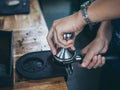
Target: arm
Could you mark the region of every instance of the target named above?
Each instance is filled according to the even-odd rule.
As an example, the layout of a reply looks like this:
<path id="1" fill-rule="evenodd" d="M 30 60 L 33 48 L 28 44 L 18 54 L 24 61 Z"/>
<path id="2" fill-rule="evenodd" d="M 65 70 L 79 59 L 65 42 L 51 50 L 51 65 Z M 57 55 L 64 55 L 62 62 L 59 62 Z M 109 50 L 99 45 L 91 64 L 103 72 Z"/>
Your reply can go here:
<path id="1" fill-rule="evenodd" d="M 53 43 L 53 37 L 55 41 L 59 46 L 66 48 L 71 47 L 69 48 L 75 49 L 74 46 L 74 41 L 76 37 L 83 29 L 86 24 L 86 23 L 82 16 L 81 11 L 79 11 L 74 14 L 63 18 L 55 21 L 54 22 L 49 33 L 47 37 L 48 42 L 52 51 L 54 55 L 56 54 L 56 50 Z M 88 8 L 87 12 L 91 21 L 94 22 L 100 22 L 106 20 L 117 18 L 119 18 L 120 16 L 120 12 L 119 8 L 120 10 L 119 4 L 120 6 L 120 0 L 98 0 L 94 2 L 88 7 Z M 75 37 L 71 40 L 65 41 L 63 38 L 63 34 L 66 33 L 71 33 L 69 32 L 73 32 L 75 33 Z"/>
<path id="2" fill-rule="evenodd" d="M 87 12 L 89 17 L 91 21 L 96 22 L 104 21 L 105 20 L 109 20 L 117 18 L 120 18 L 120 0 L 97 0 L 93 2 L 88 8 Z"/>

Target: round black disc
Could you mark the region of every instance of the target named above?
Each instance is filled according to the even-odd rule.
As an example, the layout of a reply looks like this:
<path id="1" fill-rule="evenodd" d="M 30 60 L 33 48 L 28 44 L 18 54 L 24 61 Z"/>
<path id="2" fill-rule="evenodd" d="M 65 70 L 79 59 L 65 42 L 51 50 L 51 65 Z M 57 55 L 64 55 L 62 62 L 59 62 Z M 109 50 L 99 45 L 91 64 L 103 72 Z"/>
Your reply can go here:
<path id="1" fill-rule="evenodd" d="M 38 79 L 44 76 L 45 75 L 44 72 L 46 71 L 47 65 L 47 57 L 48 59 L 47 55 L 49 55 L 49 53 L 43 52 L 31 52 L 33 53 L 29 53 L 24 55 L 17 60 L 16 65 L 16 69 L 18 73 L 26 78 L 31 79 Z"/>
<path id="2" fill-rule="evenodd" d="M 27 72 L 29 72 L 33 73 L 41 71 L 41 69 L 42 69 L 44 64 L 43 60 L 40 59 L 40 58 L 32 57 L 34 58 L 29 58 L 25 60 L 24 61 L 22 64 L 22 68 Z"/>

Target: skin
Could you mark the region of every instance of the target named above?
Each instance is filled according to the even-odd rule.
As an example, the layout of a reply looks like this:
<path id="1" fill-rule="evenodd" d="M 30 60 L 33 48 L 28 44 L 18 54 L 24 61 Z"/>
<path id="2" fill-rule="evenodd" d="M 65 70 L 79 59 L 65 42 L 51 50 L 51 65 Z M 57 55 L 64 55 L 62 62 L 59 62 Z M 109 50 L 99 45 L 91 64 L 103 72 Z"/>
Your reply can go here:
<path id="1" fill-rule="evenodd" d="M 110 21 L 104 21 L 99 28 L 95 39 L 89 44 L 84 48 L 82 49 L 80 53 L 83 54 L 85 54 L 85 58 L 83 59 L 83 63 L 79 66 L 84 67 L 85 67 L 89 69 L 94 68 L 100 67 L 104 65 L 105 63 L 105 57 L 100 54 L 106 53 L 106 52 L 108 49 L 109 45 L 112 35 L 112 33 L 113 29 Z"/>
<path id="2" fill-rule="evenodd" d="M 88 8 L 87 12 L 89 17 L 92 22 L 98 22 L 108 20 L 119 18 L 120 18 L 120 5 L 119 7 L 120 3 L 120 0 L 97 0 L 91 4 Z"/>
<path id="3" fill-rule="evenodd" d="M 60 47 L 67 48 L 72 48 L 70 49 L 75 50 L 74 43 L 76 37 L 83 29 L 86 24 L 82 16 L 81 11 L 79 11 L 69 16 L 54 21 L 50 31 L 47 36 L 47 39 L 50 46 L 51 50 L 54 56 L 55 54 L 56 56 L 56 49 L 54 44 L 53 41 L 59 45 Z M 87 13 L 89 17 L 92 22 L 108 22 L 108 20 L 113 20 L 111 19 L 119 18 L 120 16 L 120 11 L 119 13 L 120 6 L 119 8 L 120 2 L 120 0 L 97 0 L 91 4 L 88 8 Z M 102 50 L 104 46 L 107 47 L 109 43 L 105 43 L 108 42 L 110 42 L 109 41 L 108 37 L 104 37 L 106 36 L 104 32 L 104 35 L 102 32 L 106 31 L 106 28 L 109 32 L 110 31 L 106 26 L 108 27 L 109 26 L 110 28 L 110 23 L 107 24 L 103 23 L 103 25 L 101 25 L 99 32 L 101 34 L 97 34 L 97 35 L 96 39 L 92 42 L 91 41 L 90 45 L 86 47 L 89 48 L 90 48 L 94 45 L 93 44 L 95 45 L 96 49 L 89 49 L 84 51 L 84 49 L 80 52 L 83 52 L 83 50 L 86 54 L 86 56 L 83 61 L 82 65 L 79 65 L 83 67 L 89 68 L 89 69 L 94 67 L 95 68 L 103 65 L 104 63 L 104 57 L 101 57 L 99 54 L 103 53 L 104 49 L 102 52 Z M 65 33 L 71 33 L 69 32 L 74 32 L 75 34 L 73 39 L 67 40 L 67 41 L 63 39 L 64 32 Z M 99 48 L 96 47 L 97 45 L 95 44 L 99 42 L 102 42 L 99 45 Z M 94 51 L 94 53 L 92 52 L 89 51 Z M 105 29 L 101 28 L 104 27 Z M 110 35 L 106 35 L 109 36 L 111 36 Z M 108 34 L 108 32 L 106 33 L 107 34 Z M 99 35 L 99 40 L 98 38 Z M 103 61 L 100 61 L 101 60 Z M 92 61 L 94 62 L 91 62 Z M 100 64 L 101 63 L 103 64 Z"/>
<path id="4" fill-rule="evenodd" d="M 53 37 L 54 39 L 54 41 L 60 46 L 65 48 L 69 48 L 69 47 L 74 50 L 75 49 L 74 45 L 74 41 L 76 37 L 82 30 L 84 28 L 85 22 L 82 17 L 83 16 L 79 15 L 79 13 L 75 13 L 75 14 L 65 17 L 61 19 L 55 20 L 52 26 L 50 31 L 47 36 L 48 43 L 49 43 L 51 50 L 54 56 L 55 54 L 56 56 L 56 49 L 53 42 Z M 74 32 L 74 34 L 75 34 L 73 39 L 67 40 L 67 41 L 63 39 L 63 35 L 64 33 L 68 33 L 70 32 Z M 78 18 L 81 17 L 80 19 Z"/>

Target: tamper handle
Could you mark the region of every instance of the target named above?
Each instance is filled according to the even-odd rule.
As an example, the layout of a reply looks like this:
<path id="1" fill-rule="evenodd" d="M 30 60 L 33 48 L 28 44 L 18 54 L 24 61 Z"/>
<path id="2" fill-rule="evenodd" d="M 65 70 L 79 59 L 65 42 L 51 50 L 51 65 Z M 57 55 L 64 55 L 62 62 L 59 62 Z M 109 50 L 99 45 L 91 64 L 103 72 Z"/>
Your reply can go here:
<path id="1" fill-rule="evenodd" d="M 75 33 L 65 33 L 63 37 L 65 41 L 66 40 L 69 40 L 73 38 L 74 34 Z"/>

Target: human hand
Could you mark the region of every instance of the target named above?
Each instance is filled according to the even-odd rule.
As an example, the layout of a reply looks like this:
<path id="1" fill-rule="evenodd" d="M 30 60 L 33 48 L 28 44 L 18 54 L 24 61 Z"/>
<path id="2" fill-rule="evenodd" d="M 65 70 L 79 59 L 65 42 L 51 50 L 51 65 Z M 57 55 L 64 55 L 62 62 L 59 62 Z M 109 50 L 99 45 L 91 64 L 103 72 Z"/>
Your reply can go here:
<path id="1" fill-rule="evenodd" d="M 96 38 L 89 44 L 83 49 L 81 50 L 81 54 L 85 54 L 85 56 L 83 60 L 83 63 L 79 66 L 83 67 L 88 68 L 88 69 L 100 67 L 104 65 L 105 63 L 105 57 L 101 55 L 101 54 L 105 53 L 108 49 L 109 43 L 111 39 L 112 35 L 112 27 L 110 22 L 106 21 L 107 22 L 103 22 L 100 27 L 97 34 Z"/>
<path id="2" fill-rule="evenodd" d="M 83 54 L 85 54 L 85 56 L 83 60 L 83 63 L 79 66 L 83 67 L 88 68 L 88 69 L 100 67 L 105 64 L 105 57 L 103 56 L 101 56 L 101 54 L 106 52 L 108 48 L 108 44 L 105 39 L 99 38 L 97 38 L 94 40 L 88 45 L 83 49 L 82 49 L 80 53 Z"/>
<path id="3" fill-rule="evenodd" d="M 76 36 L 81 32 L 85 25 L 86 24 L 82 17 L 81 12 L 78 12 L 74 14 L 63 18 L 55 21 L 54 22 L 52 26 L 50 31 L 49 32 L 47 36 L 48 44 L 49 44 L 52 51 L 53 55 L 56 55 L 56 49 L 54 44 L 54 40 L 56 44 L 61 47 L 66 48 L 71 48 L 71 50 L 75 50 L 74 43 Z M 74 35 L 73 39 L 67 40 L 68 41 L 64 40 L 63 35 L 66 33 L 74 33 Z"/>

